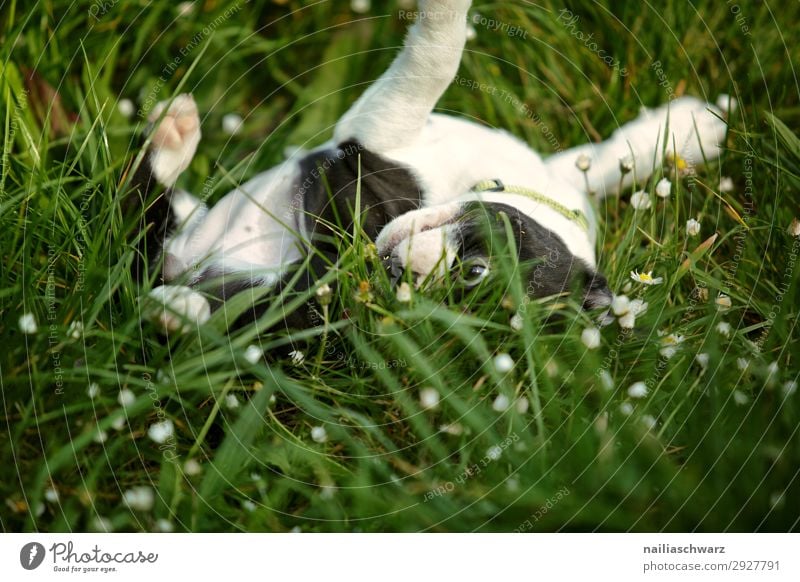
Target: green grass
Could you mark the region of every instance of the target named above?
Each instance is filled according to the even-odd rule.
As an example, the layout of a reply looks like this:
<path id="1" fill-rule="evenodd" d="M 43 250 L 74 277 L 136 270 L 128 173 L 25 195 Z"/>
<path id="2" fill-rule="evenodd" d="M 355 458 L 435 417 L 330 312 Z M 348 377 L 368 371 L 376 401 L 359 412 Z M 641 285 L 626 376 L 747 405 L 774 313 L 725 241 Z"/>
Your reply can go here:
<path id="1" fill-rule="evenodd" d="M 600 137 L 668 97 L 652 64 L 658 60 L 672 91 L 714 99 L 723 92 L 739 99 L 723 159 L 678 182 L 671 197 L 636 215 L 624 196 L 601 203 L 600 266 L 617 292 L 626 285 L 631 270 L 655 270 L 665 284 L 629 290 L 650 304 L 631 334 L 623 334 L 616 323 L 602 329 L 602 347 L 588 352 L 579 339 L 596 314 L 581 312 L 573 297 L 529 303 L 520 332 L 509 327 L 510 318 L 526 296 L 512 263 L 462 305 L 442 291 L 415 294 L 412 304 L 399 304 L 384 277 L 372 275 L 369 302 L 358 301 L 355 292 L 374 270 L 364 238 L 346 239 L 327 324 L 304 334 L 260 333 L 255 327 L 227 334 L 223 313 L 195 334 L 166 341 L 139 318 L 139 289 L 130 276 L 133 253 L 126 240 L 137 218 L 120 212 L 120 184 L 142 124 L 117 112 L 117 99 L 164 99 L 181 90 L 194 92 L 202 112 L 204 139 L 182 186 L 216 200 L 236 182 L 278 162 L 286 145 L 315 145 L 328 137 L 338 116 L 392 60 L 407 25 L 392 2 L 376 2 L 367 16 L 350 13 L 346 2 L 327 2 L 289 14 L 302 3 L 249 2 L 225 19 L 225 3 L 198 2 L 195 18 L 178 17 L 175 5 L 129 0 L 104 3 L 4 2 L 0 19 L 2 163 L 0 178 L 0 308 L 2 407 L 0 526 L 5 531 L 85 531 L 105 524 L 119 531 L 155 531 L 169 522 L 176 531 L 641 531 L 785 531 L 798 529 L 800 395 L 784 388 L 800 371 L 798 241 L 786 229 L 800 211 L 800 105 L 797 75 L 799 4 L 742 4 L 739 23 L 727 3 L 670 1 L 656 5 L 576 2 L 579 30 L 627 68 L 623 78 L 557 20 L 559 7 L 515 2 L 476 3 L 475 12 L 524 30 L 525 37 L 478 25 L 458 74 L 513 94 L 519 101 L 452 86 L 439 106 L 508 129 L 544 153 Z M 261 345 L 269 356 L 293 339 L 307 355 L 300 367 L 276 356 L 254 366 L 243 357 L 249 344 Z M 157 491 L 152 510 L 131 510 L 121 501 L 124 491 L 143 484 Z M 172 419 L 176 437 L 162 450 L 146 434 L 159 415 Z M 232 139 L 221 131 L 221 118 L 232 111 L 245 117 L 244 131 Z M 498 395 L 529 400 L 529 410 L 496 412 L 492 405 Z M 673 359 L 662 358 L 660 331 L 686 337 Z M 422 409 L 419 392 L 432 387 L 441 395 L 437 410 Z M 38 333 L 23 335 L 17 319 L 27 311 L 36 315 Z M 649 382 L 649 396 L 634 402 L 626 390 L 635 381 Z M 516 366 L 504 375 L 492 363 L 496 354 L 509 353 Z M 692 216 L 702 221 L 701 237 L 687 238 L 684 225 Z M 123 411 L 116 399 L 122 387 L 134 391 L 136 401 Z M 731 296 L 732 308 L 722 312 L 713 303 L 719 292 Z M 314 426 L 326 427 L 327 442 L 311 440 Z M 733 178 L 733 192 L 719 192 L 720 177 Z M 200 462 L 199 475 L 182 473 L 188 460 Z M 86 330 L 77 340 L 67 333 L 74 321 Z M 694 250 L 715 232 L 718 236 L 705 253 Z M 729 338 L 715 331 L 722 320 L 732 325 Z M 694 361 L 697 353 L 709 354 L 706 370 Z M 226 407 L 227 395 L 237 395 L 239 408 Z M 101 392 L 92 400 L 86 393 L 93 382 Z M 175 71 L 158 79 L 178 55 Z"/>

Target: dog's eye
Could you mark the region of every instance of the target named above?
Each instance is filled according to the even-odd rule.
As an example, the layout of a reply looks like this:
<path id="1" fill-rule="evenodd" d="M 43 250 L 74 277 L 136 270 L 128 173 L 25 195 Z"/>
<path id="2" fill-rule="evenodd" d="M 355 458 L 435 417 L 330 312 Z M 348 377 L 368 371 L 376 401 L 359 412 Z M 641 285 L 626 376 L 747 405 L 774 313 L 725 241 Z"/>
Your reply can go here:
<path id="1" fill-rule="evenodd" d="M 460 276 L 461 282 L 466 288 L 474 287 L 480 283 L 489 273 L 489 266 L 487 261 L 479 256 L 462 263 Z"/>

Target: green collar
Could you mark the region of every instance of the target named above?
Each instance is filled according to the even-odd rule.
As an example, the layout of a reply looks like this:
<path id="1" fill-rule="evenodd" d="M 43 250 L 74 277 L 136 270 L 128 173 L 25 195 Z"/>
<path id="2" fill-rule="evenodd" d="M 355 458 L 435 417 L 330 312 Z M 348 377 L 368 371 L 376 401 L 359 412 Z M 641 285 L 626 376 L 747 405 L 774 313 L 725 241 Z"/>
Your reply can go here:
<path id="1" fill-rule="evenodd" d="M 569 220 L 574 222 L 584 230 L 589 231 L 589 224 L 586 218 L 582 212 L 578 210 L 572 210 L 557 202 L 537 192 L 523 187 L 511 185 L 507 186 L 500 179 L 487 179 L 476 184 L 472 189 L 473 192 L 481 193 L 484 192 L 505 192 L 524 196 L 535 201 L 546 205 L 560 214 Z"/>

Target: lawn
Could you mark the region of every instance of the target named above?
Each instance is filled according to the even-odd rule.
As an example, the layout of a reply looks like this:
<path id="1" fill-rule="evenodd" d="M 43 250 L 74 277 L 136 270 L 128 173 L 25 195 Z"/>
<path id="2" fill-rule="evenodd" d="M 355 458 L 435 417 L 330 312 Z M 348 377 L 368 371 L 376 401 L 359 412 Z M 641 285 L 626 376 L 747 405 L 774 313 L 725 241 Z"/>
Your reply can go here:
<path id="1" fill-rule="evenodd" d="M 407 3 L 374 0 L 366 12 L 353 11 L 364 2 L 276 0 L 179 3 L 126 0 L 6 2 L 0 3 L 0 113 L 3 153 L 0 175 L 0 384 L 2 391 L 0 526 L 3 531 L 791 531 L 800 525 L 799 236 L 789 232 L 800 215 L 800 47 L 800 4 L 668 0 L 663 3 L 572 2 L 569 7 L 521 1 L 474 2 L 471 38 L 458 76 L 475 82 L 451 86 L 438 108 L 505 128 L 545 154 L 606 136 L 641 110 L 687 93 L 714 102 L 721 93 L 737 99 L 721 160 L 698 168 L 665 166 L 652 180 L 636 185 L 651 195 L 651 209 L 632 209 L 630 193 L 596 202 L 600 219 L 599 264 L 614 291 L 649 304 L 631 328 L 580 308 L 578 295 L 530 301 L 510 249 L 496 275 L 465 299 L 441 289 L 420 290 L 401 302 L 360 232 L 342 232 L 340 263 L 326 278 L 337 283 L 329 305 L 319 307 L 320 326 L 306 331 L 263 331 L 282 317 L 277 303 L 256 326 L 227 332 L 231 319 L 250 299 L 237 301 L 188 336 L 164 338 L 140 317 L 140 297 L 154 282 L 137 285 L 131 274 L 136 213 L 122 211 L 126 170 L 136 155 L 145 112 L 157 101 L 191 91 L 200 107 L 204 137 L 181 186 L 213 202 L 238 183 L 280 161 L 290 148 L 315 146 L 330 137 L 334 122 L 392 59 L 412 18 Z M 629 277 L 633 270 L 664 278 L 660 285 L 642 285 Z M 673 182 L 668 198 L 654 194 L 662 174 Z M 699 232 L 686 232 L 689 219 L 699 220 Z"/>

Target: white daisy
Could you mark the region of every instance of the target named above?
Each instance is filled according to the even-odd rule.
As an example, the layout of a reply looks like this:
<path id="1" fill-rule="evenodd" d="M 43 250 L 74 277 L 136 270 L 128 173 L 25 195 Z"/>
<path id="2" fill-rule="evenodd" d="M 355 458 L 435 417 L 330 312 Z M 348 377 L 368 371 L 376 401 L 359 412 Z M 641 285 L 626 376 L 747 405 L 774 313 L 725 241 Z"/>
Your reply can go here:
<path id="1" fill-rule="evenodd" d="M 163 444 L 173 437 L 174 433 L 174 423 L 169 419 L 165 419 L 165 420 L 155 423 L 149 427 L 147 434 L 150 439 L 159 444 Z"/>
<path id="2" fill-rule="evenodd" d="M 155 500 L 155 495 L 151 486 L 136 486 L 124 492 L 123 499 L 127 506 L 136 511 L 150 511 L 153 507 Z"/>
<path id="3" fill-rule="evenodd" d="M 594 349 L 598 348 L 601 344 L 601 334 L 599 329 L 592 327 L 584 329 L 581 335 L 581 340 L 584 345 L 589 349 Z"/>
<path id="4" fill-rule="evenodd" d="M 645 382 L 639 381 L 633 384 L 628 388 L 627 392 L 630 397 L 639 399 L 644 398 L 648 395 L 649 391 Z"/>
<path id="5" fill-rule="evenodd" d="M 323 443 L 327 441 L 328 437 L 327 432 L 324 426 L 314 426 L 311 430 L 311 436 L 312 440 L 318 443 Z"/>
<path id="6" fill-rule="evenodd" d="M 652 207 L 652 203 L 650 197 L 648 193 L 642 190 L 635 192 L 631 195 L 630 202 L 631 206 L 636 210 L 646 210 Z"/>
<path id="7" fill-rule="evenodd" d="M 700 233 L 701 227 L 701 223 L 697 220 L 691 217 L 686 223 L 686 234 L 691 237 L 696 236 Z"/>
<path id="8" fill-rule="evenodd" d="M 35 334 L 38 330 L 38 326 L 34 314 L 30 312 L 28 312 L 19 317 L 18 324 L 21 332 L 28 335 Z"/>
<path id="9" fill-rule="evenodd" d="M 652 277 L 652 271 L 644 272 L 640 273 L 636 271 L 631 271 L 630 276 L 632 280 L 649 286 L 661 284 L 663 281 L 662 277 Z"/>
<path id="10" fill-rule="evenodd" d="M 429 388 L 421 389 L 419 397 L 420 405 L 425 409 L 434 409 L 439 406 L 440 397 L 439 392 L 434 388 Z"/>
<path id="11" fill-rule="evenodd" d="M 666 178 L 662 178 L 656 185 L 655 192 L 658 197 L 665 198 L 669 197 L 671 193 L 671 182 Z"/>
<path id="12" fill-rule="evenodd" d="M 494 365 L 496 370 L 501 373 L 506 373 L 510 371 L 514 366 L 514 362 L 510 355 L 506 353 L 502 353 L 497 355 L 494 359 Z"/>

